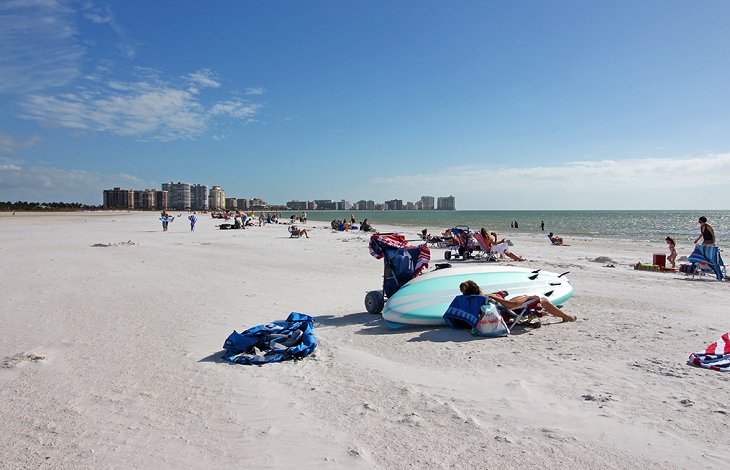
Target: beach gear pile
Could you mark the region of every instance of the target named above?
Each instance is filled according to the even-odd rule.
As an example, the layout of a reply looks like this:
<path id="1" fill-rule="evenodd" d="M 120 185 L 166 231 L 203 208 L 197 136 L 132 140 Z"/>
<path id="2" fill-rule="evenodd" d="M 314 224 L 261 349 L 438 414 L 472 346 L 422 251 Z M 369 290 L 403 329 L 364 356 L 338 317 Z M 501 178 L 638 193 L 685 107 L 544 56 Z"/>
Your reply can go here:
<path id="1" fill-rule="evenodd" d="M 390 297 L 403 285 L 415 277 L 421 274 L 424 269 L 428 267 L 430 259 L 430 249 L 424 244 L 417 246 L 410 245 L 402 233 L 376 234 L 372 235 L 369 244 L 370 254 L 377 259 L 385 258 L 385 265 L 390 272 L 386 271 L 383 288 L 386 297 Z"/>
<path id="2" fill-rule="evenodd" d="M 443 316 L 443 320 L 452 328 L 459 329 L 470 329 L 473 336 L 490 337 L 497 337 L 508 336 L 513 328 L 517 326 L 531 328 L 539 328 L 541 324 L 538 318 L 543 315 L 535 310 L 535 297 L 530 298 L 521 305 L 513 309 L 508 308 L 498 303 L 488 296 L 480 295 L 457 295 L 449 306 Z M 502 296 L 502 292 L 494 294 Z"/>
<path id="3" fill-rule="evenodd" d="M 452 328 L 461 329 L 471 329 L 472 334 L 476 336 L 491 337 L 497 337 L 510 335 L 510 331 L 498 309 L 497 305 L 486 296 L 478 295 L 460 295 L 455 297 L 443 316 L 444 321 Z"/>
<path id="4" fill-rule="evenodd" d="M 713 370 L 725 372 L 730 372 L 730 333 L 725 333 L 720 340 L 708 346 L 704 351 L 692 353 L 689 357 L 688 364 Z"/>
<path id="5" fill-rule="evenodd" d="M 694 250 L 687 259 L 693 265 L 692 268 L 693 272 L 696 265 L 704 265 L 709 267 L 714 273 L 718 280 L 722 280 L 724 276 L 724 263 L 721 257 L 719 247 L 715 246 L 710 246 L 696 245 Z"/>
<path id="6" fill-rule="evenodd" d="M 316 348 L 317 342 L 313 333 L 314 325 L 314 317 L 293 311 L 286 320 L 256 326 L 239 333 L 235 331 L 226 339 L 223 347 L 226 351 L 222 358 L 232 363 L 257 365 L 294 359 L 301 359 L 311 354 Z"/>

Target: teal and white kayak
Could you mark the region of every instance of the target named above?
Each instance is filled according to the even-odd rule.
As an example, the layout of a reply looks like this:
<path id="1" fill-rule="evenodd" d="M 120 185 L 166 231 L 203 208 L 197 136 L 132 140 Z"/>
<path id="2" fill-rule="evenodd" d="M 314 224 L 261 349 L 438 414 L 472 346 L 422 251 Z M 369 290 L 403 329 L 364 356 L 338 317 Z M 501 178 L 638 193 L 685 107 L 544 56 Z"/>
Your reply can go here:
<path id="1" fill-rule="evenodd" d="M 503 290 L 509 291 L 508 298 L 520 295 L 531 295 L 546 296 L 554 305 L 560 305 L 573 296 L 573 287 L 565 276 L 541 270 L 511 266 L 499 266 L 471 265 L 435 270 L 411 280 L 386 301 L 382 316 L 388 323 L 422 325 L 438 325 L 445 324 L 442 317 L 455 296 L 460 295 L 459 285 L 466 280 L 474 280 L 486 294 Z"/>

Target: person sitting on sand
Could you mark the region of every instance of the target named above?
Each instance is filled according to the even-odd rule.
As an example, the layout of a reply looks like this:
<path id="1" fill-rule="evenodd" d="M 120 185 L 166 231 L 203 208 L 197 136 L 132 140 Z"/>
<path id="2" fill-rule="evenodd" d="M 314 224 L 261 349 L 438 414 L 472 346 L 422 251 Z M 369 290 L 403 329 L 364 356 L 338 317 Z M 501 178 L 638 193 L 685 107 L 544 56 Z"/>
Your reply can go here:
<path id="1" fill-rule="evenodd" d="M 555 245 L 564 245 L 564 241 L 562 237 L 557 236 L 553 234 L 553 232 L 548 233 L 548 237 L 554 246 Z"/>
<path id="2" fill-rule="evenodd" d="M 576 320 L 576 317 L 565 313 L 552 303 L 546 297 L 520 295 L 509 299 L 504 298 L 508 293 L 504 291 L 488 294 L 484 293 L 475 281 L 471 280 L 467 280 L 460 284 L 460 291 L 465 295 L 484 295 L 490 297 L 500 304 L 510 309 L 519 307 L 533 298 L 535 302 L 528 305 L 529 309 L 539 311 L 543 310 L 548 313 L 561 319 L 565 322 L 572 322 Z"/>
<path id="3" fill-rule="evenodd" d="M 290 233 L 297 237 L 301 237 L 303 234 L 307 239 L 308 237 L 309 239 L 307 230 L 303 228 L 301 229 L 294 225 L 291 225 L 289 229 Z"/>
<path id="4" fill-rule="evenodd" d="M 368 232 L 372 230 L 372 227 L 369 222 L 367 218 L 361 222 L 360 230 L 363 231 Z"/>

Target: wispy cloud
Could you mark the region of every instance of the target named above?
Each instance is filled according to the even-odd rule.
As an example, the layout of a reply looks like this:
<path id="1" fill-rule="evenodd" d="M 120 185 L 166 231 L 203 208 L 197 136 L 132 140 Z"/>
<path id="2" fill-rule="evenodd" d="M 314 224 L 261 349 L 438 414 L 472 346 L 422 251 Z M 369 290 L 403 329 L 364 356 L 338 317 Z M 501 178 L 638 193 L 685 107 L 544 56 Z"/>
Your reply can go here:
<path id="1" fill-rule="evenodd" d="M 156 183 L 144 180 L 128 174 L 106 174 L 77 170 L 65 170 L 49 166 L 23 166 L 19 164 L 0 164 L 0 186 L 3 190 L 0 194 L 0 199 L 14 201 L 19 200 L 51 202 L 55 201 L 76 202 L 91 204 L 101 204 L 102 190 L 117 186 L 136 189 L 157 187 Z"/>
<path id="2" fill-rule="evenodd" d="M 85 54 L 84 48 L 79 44 L 73 10 L 62 1 L 50 0 L 7 0 L 0 3 L 0 82 L 0 93 L 11 93 L 45 89 L 66 85 L 81 75 L 81 62 Z"/>
<path id="3" fill-rule="evenodd" d="M 31 147 L 38 145 L 42 140 L 39 136 L 34 136 L 29 139 L 22 139 L 0 132 L 0 153 L 12 153 L 20 149 Z"/>
<path id="4" fill-rule="evenodd" d="M 175 82 L 158 79 L 153 71 L 146 70 L 146 76 L 135 81 L 106 80 L 96 75 L 87 80 L 84 85 L 70 92 L 53 95 L 36 94 L 29 96 L 23 104 L 23 118 L 35 120 L 46 126 L 97 132 L 106 132 L 122 136 L 128 136 L 143 140 L 168 141 L 194 138 L 204 134 L 218 119 L 232 119 L 250 121 L 262 105 L 239 100 L 229 100 L 210 103 L 204 99 L 201 92 L 196 88 L 190 89 L 187 85 L 191 80 L 209 87 L 220 86 L 209 71 L 203 70 L 189 74 Z"/>
<path id="5" fill-rule="evenodd" d="M 700 157 L 652 158 L 625 160 L 579 161 L 558 165 L 530 167 L 526 168 L 494 165 L 481 165 L 457 166 L 441 168 L 436 172 L 377 178 L 372 183 L 388 187 L 397 187 L 413 194 L 452 194 L 458 197 L 460 208 L 508 208 L 512 209 L 523 208 L 639 208 L 668 207 L 667 201 L 674 201 L 671 205 L 681 209 L 707 205 L 707 200 L 699 201 L 680 189 L 689 184 L 699 186 L 709 198 L 720 196 L 730 182 L 730 154 L 715 154 Z"/>
<path id="6" fill-rule="evenodd" d="M 266 89 L 261 87 L 250 87 L 245 89 L 245 94 L 250 95 L 263 95 L 266 91 Z"/>
<path id="7" fill-rule="evenodd" d="M 83 18 L 95 25 L 99 25 L 108 26 L 113 31 L 117 39 L 116 49 L 127 59 L 131 59 L 135 56 L 137 48 L 136 42 L 132 40 L 125 30 L 117 21 L 113 13 L 108 5 L 97 5 L 90 2 L 82 5 L 81 10 Z"/>
<path id="8" fill-rule="evenodd" d="M 218 88 L 221 86 L 220 82 L 216 80 L 215 76 L 211 71 L 206 69 L 203 69 L 187 75 L 187 79 L 198 86 L 212 88 Z"/>

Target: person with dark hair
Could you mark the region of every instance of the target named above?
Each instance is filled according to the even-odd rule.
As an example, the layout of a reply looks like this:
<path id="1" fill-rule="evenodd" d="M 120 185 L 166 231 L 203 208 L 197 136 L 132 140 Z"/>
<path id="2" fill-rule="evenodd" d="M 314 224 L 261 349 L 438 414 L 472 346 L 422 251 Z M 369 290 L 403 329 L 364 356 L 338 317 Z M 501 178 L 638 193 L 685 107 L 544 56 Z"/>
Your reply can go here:
<path id="1" fill-rule="evenodd" d="M 503 291 L 490 294 L 485 294 L 474 280 L 468 280 L 460 283 L 460 290 L 463 295 L 484 295 L 490 297 L 500 304 L 510 309 L 519 307 L 534 298 L 534 301 L 528 308 L 540 311 L 543 310 L 548 313 L 561 319 L 565 322 L 571 322 L 576 320 L 576 317 L 565 313 L 552 303 L 545 297 L 523 295 L 514 297 L 510 299 L 505 299 L 509 292 Z"/>
<path id="2" fill-rule="evenodd" d="M 675 261 L 677 256 L 676 245 L 675 241 L 672 237 L 668 236 L 667 236 L 665 240 L 669 248 L 670 253 L 667 259 L 671 264 L 672 268 L 676 267 Z"/>
<path id="3" fill-rule="evenodd" d="M 702 246 L 715 246 L 715 233 L 713 227 L 709 224 L 707 224 L 707 219 L 704 215 L 698 218 L 698 222 L 700 225 L 700 234 L 694 241 L 695 245 L 702 238 Z"/>
<path id="4" fill-rule="evenodd" d="M 548 233 L 548 237 L 553 245 L 564 245 L 564 241 L 562 237 L 557 236 L 553 234 L 553 232 Z"/>

